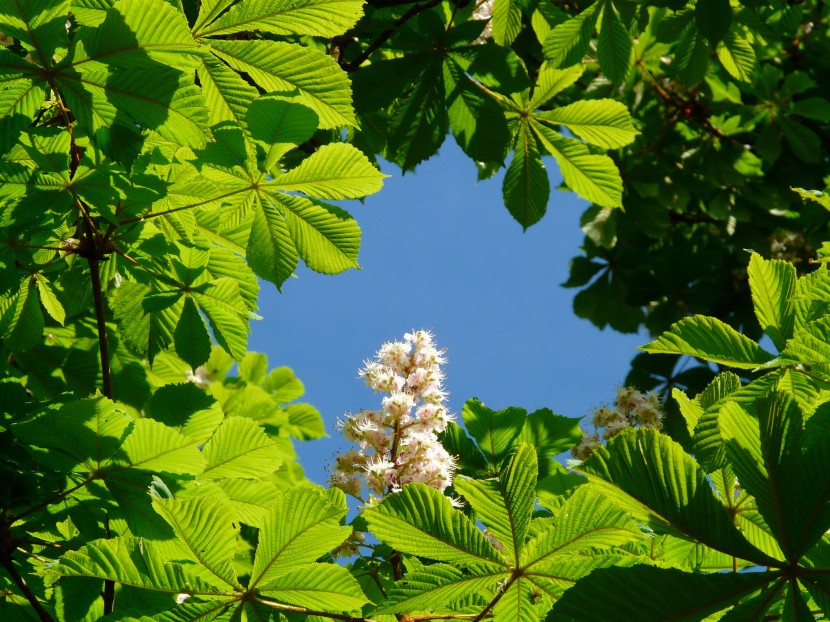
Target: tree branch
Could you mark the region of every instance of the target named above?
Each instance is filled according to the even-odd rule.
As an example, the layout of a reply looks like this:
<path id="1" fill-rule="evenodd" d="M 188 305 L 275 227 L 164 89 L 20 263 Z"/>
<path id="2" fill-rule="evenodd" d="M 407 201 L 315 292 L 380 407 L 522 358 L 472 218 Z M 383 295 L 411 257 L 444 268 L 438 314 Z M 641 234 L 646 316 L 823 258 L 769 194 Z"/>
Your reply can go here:
<path id="1" fill-rule="evenodd" d="M 357 57 L 352 61 L 342 66 L 346 72 L 353 72 L 357 70 L 363 62 L 367 60 L 371 54 L 384 44 L 395 32 L 408 21 L 420 13 L 441 4 L 442 0 L 430 0 L 424 4 L 416 4 L 400 18 L 395 21 L 392 27 L 384 31 Z"/>
<path id="2" fill-rule="evenodd" d="M 24 579 L 17 570 L 13 564 L 10 556 L 3 555 L 0 558 L 2 564 L 36 612 L 42 622 L 54 622 L 53 618 L 46 610 L 35 595 L 31 590 Z"/>

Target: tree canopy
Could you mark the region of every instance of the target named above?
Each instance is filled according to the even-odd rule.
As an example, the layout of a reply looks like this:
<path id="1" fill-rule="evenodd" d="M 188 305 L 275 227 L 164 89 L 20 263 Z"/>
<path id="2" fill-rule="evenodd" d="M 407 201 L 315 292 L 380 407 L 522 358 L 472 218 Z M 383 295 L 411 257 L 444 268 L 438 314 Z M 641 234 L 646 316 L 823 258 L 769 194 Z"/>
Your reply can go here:
<path id="1" fill-rule="evenodd" d="M 0 0 L 0 618 L 11 621 L 150 620 L 473 620 L 627 620 L 813 620 L 830 614 L 830 345 L 830 281 L 827 262 L 830 11 L 822 0 L 789 3 L 778 0 L 495 0 L 481 1 L 329 0 Z M 456 424 L 445 413 L 441 351 L 426 332 L 384 345 L 363 373 L 383 402 L 342 424 L 345 437 L 359 444 L 338 460 L 338 474 L 325 489 L 305 479 L 292 444 L 324 435 L 323 422 L 294 373 L 247 349 L 261 282 L 281 289 L 300 263 L 327 275 L 356 267 L 362 234 L 354 217 L 330 201 L 360 198 L 382 190 L 379 157 L 407 171 L 434 155 L 451 134 L 471 161 L 469 184 L 504 168 L 504 206 L 524 229 L 557 214 L 546 166 L 557 166 L 567 188 L 592 203 L 583 216 L 584 254 L 574 259 L 566 286 L 580 288 L 573 310 L 599 326 L 652 332 L 613 408 L 595 413 L 590 431 L 549 410 L 493 409 L 470 399 Z M 675 373 L 680 357 L 693 357 L 701 366 Z M 351 515 L 344 491 L 360 504 Z"/>

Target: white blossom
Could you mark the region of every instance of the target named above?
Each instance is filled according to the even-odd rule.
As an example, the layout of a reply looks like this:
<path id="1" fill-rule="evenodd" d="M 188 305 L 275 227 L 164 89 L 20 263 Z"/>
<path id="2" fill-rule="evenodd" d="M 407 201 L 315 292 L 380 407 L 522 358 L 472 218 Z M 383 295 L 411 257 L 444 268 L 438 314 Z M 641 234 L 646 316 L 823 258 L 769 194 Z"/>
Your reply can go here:
<path id="1" fill-rule="evenodd" d="M 450 485 L 455 471 L 455 460 L 440 443 L 436 435 L 444 430 L 453 418 L 445 406 L 447 394 L 443 387 L 444 376 L 440 366 L 446 362 L 444 352 L 437 348 L 430 332 L 421 330 L 405 334 L 403 342 L 385 343 L 377 353 L 375 360 L 365 361 L 359 375 L 373 391 L 389 394 L 382 399 L 380 411 L 364 410 L 354 414 L 348 413 L 337 424 L 345 439 L 358 444 L 358 449 L 351 449 L 336 457 L 336 465 L 329 480 L 331 485 L 358 497 L 364 484 L 368 488 L 370 505 L 387 494 L 399 491 L 407 483 L 422 483 L 442 491 Z"/>

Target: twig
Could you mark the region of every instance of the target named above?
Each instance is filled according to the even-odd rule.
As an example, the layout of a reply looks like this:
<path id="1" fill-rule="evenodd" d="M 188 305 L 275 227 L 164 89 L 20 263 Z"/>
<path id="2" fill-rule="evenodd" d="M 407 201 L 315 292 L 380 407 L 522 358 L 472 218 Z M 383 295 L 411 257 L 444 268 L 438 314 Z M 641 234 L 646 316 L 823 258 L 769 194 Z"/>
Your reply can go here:
<path id="1" fill-rule="evenodd" d="M 367 60 L 371 54 L 379 48 L 405 23 L 420 13 L 441 4 L 442 0 L 431 0 L 424 4 L 416 4 L 400 18 L 395 21 L 392 27 L 382 32 L 359 56 L 349 63 L 344 65 L 343 69 L 348 72 L 353 72 L 357 70 L 363 62 Z"/>
<path id="2" fill-rule="evenodd" d="M 313 610 L 306 608 L 277 602 L 262 598 L 260 595 L 255 598 L 257 603 L 279 610 L 303 614 L 311 616 L 318 616 L 348 622 L 377 622 L 371 618 L 357 617 L 351 616 L 344 614 L 333 613 Z"/>
<path id="3" fill-rule="evenodd" d="M 53 618 L 46 610 L 29 587 L 24 579 L 17 570 L 12 562 L 10 557 L 4 555 L 0 558 L 2 564 L 36 612 L 42 622 L 54 622 Z"/>

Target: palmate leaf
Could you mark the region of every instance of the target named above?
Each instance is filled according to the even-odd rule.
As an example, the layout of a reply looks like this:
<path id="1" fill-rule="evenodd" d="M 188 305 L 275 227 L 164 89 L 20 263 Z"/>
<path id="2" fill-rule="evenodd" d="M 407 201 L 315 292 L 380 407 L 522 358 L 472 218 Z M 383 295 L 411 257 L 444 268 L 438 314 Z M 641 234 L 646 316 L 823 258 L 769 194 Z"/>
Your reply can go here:
<path id="1" fill-rule="evenodd" d="M 545 58 L 554 67 L 574 65 L 581 62 L 590 45 L 591 38 L 599 16 L 598 9 L 603 6 L 603 2 L 596 2 L 582 11 L 577 15 L 551 29 L 544 42 L 543 50 Z"/>
<path id="2" fill-rule="evenodd" d="M 825 450 L 830 439 L 830 415 L 827 410 L 823 409 L 812 416 L 805 427 L 804 434 L 804 449 L 801 459 L 801 476 L 794 482 L 792 495 L 797 501 L 796 513 L 804 518 L 799 534 L 797 548 L 803 550 L 808 550 L 823 537 L 830 525 L 830 457 Z"/>
<path id="3" fill-rule="evenodd" d="M 775 559 L 763 553 L 748 543 L 735 528 L 721 503 L 715 497 L 704 473 L 682 447 L 666 436 L 648 428 L 622 432 L 604 448 L 598 450 L 581 466 L 580 471 L 590 476 L 590 483 L 616 504 L 630 512 L 633 517 L 656 531 L 700 542 L 716 550 L 763 565 L 778 563 Z"/>
<path id="4" fill-rule="evenodd" d="M 554 457 L 569 449 L 578 443 L 582 435 L 582 431 L 579 425 L 579 419 L 560 416 L 555 414 L 546 407 L 533 412 L 526 417 L 520 434 L 516 440 L 520 443 L 527 443 L 536 448 L 538 467 L 538 478 L 541 479 L 547 476 L 551 470 L 557 468 L 558 464 L 553 461 Z"/>
<path id="5" fill-rule="evenodd" d="M 497 411 L 488 408 L 475 398 L 466 402 L 462 409 L 462 419 L 467 430 L 477 442 L 479 447 L 495 470 L 493 474 L 497 474 L 505 457 L 509 454 L 524 425 L 526 413 L 523 409 L 512 407 Z"/>
<path id="6" fill-rule="evenodd" d="M 240 126 L 244 126 L 248 105 L 260 95 L 257 89 L 246 82 L 240 76 L 221 61 L 210 55 L 205 55 L 197 69 L 202 91 L 209 113 L 209 124 L 212 126 L 223 121 L 231 121 Z"/>
<path id="7" fill-rule="evenodd" d="M 642 560 L 632 555 L 626 555 L 617 551 L 610 554 L 570 555 L 551 559 L 551 564 L 541 564 L 533 566 L 526 571 L 526 575 L 533 583 L 538 593 L 551 603 L 559 599 L 565 591 L 570 588 L 579 580 L 600 568 L 630 566 Z"/>
<path id="8" fill-rule="evenodd" d="M 148 419 L 140 419 L 133 422 L 132 430 L 123 442 L 116 464 L 135 469 L 183 474 L 198 474 L 204 469 L 205 461 L 198 449 L 198 442 L 177 432 L 161 423 Z"/>
<path id="9" fill-rule="evenodd" d="M 251 572 L 250 588 L 268 585 L 275 579 L 306 564 L 313 562 L 320 556 L 340 545 L 351 532 L 351 528 L 339 524 L 347 509 L 343 493 L 335 488 L 327 491 L 310 487 L 290 488 L 273 505 L 260 530 L 259 543 Z"/>
<path id="10" fill-rule="evenodd" d="M 455 480 L 454 487 L 468 501 L 478 517 L 504 548 L 503 554 L 512 564 L 517 564 L 523 547 L 533 509 L 535 498 L 537 466 L 536 453 L 533 447 L 522 443 L 497 480 Z"/>
<path id="11" fill-rule="evenodd" d="M 555 157 L 567 186 L 582 197 L 602 207 L 622 207 L 622 181 L 616 166 L 608 156 L 594 154 L 581 142 L 564 137 L 532 118 L 531 127 L 544 148 Z"/>
<path id="12" fill-rule="evenodd" d="M 220 496 L 206 496 L 193 499 L 168 499 L 156 498 L 152 500 L 153 508 L 170 525 L 196 565 L 189 568 L 192 574 L 221 589 L 242 590 L 231 562 L 239 531 L 232 523 L 232 518 L 229 508 Z"/>
<path id="13" fill-rule="evenodd" d="M 503 182 L 503 194 L 505 205 L 516 220 L 526 229 L 540 220 L 546 211 L 550 190 L 548 175 L 540 156 L 537 143 L 527 122 L 521 121 L 518 125 L 514 155 L 507 169 Z"/>
<path id="14" fill-rule="evenodd" d="M 300 566 L 258 587 L 258 593 L 278 601 L 301 607 L 305 607 L 320 611 L 351 611 L 359 608 L 368 601 L 357 581 L 347 569 L 333 564 L 322 564 L 317 563 Z"/>
<path id="15" fill-rule="evenodd" d="M 208 22 L 222 10 L 214 6 L 202 10 L 194 32 L 198 36 L 230 34 L 254 30 L 281 35 L 297 34 L 321 37 L 332 37 L 341 34 L 353 26 L 362 14 L 362 0 L 243 0 L 214 22 Z"/>
<path id="16" fill-rule="evenodd" d="M 442 58 L 436 54 L 430 54 L 424 61 L 420 74 L 404 95 L 395 101 L 390 111 L 386 152 L 385 157 L 399 165 L 404 170 L 414 170 L 415 166 L 433 155 L 443 143 L 449 128 L 449 119 L 445 102 L 445 90 Z"/>
<path id="17" fill-rule="evenodd" d="M 733 27 L 730 31 L 717 46 L 716 50 L 717 56 L 724 68 L 737 80 L 745 82 L 753 82 L 756 63 L 756 57 L 754 49 L 747 39 Z"/>
<path id="18" fill-rule="evenodd" d="M 534 117 L 548 123 L 563 125 L 580 138 L 591 144 L 608 149 L 618 148 L 631 143 L 639 132 L 633 125 L 630 113 L 622 103 L 608 99 L 582 100 L 566 106 L 548 111 L 535 113 Z"/>
<path id="19" fill-rule="evenodd" d="M 282 451 L 277 448 L 278 443 L 267 436 L 261 427 L 254 421 L 245 417 L 228 417 L 216 430 L 214 434 L 204 446 L 203 452 L 206 462 L 205 468 L 200 478 L 211 480 L 227 478 L 237 478 L 256 479 L 270 475 L 279 467 L 282 461 Z"/>
<path id="20" fill-rule="evenodd" d="M 522 24 L 522 13 L 520 3 L 515 0 L 497 0 L 493 3 L 492 12 L 492 35 L 494 40 L 498 45 L 505 46 L 509 46 L 520 32 Z"/>
<path id="21" fill-rule="evenodd" d="M 38 460 L 45 464 L 52 464 L 68 470 L 81 464 L 92 470 L 99 469 L 113 457 L 119 449 L 124 435 L 132 420 L 108 398 L 99 395 L 88 399 L 65 403 L 58 411 L 50 411 L 33 420 L 16 424 L 12 428 L 14 434 L 27 445 Z M 48 450 L 44 452 L 36 448 Z"/>
<path id="22" fill-rule="evenodd" d="M 484 591 L 491 591 L 497 582 L 509 576 L 507 568 L 495 565 L 481 564 L 469 566 L 463 571 L 454 565 L 438 563 L 420 567 L 407 573 L 403 580 L 396 582 L 391 592 L 377 613 L 381 614 L 426 611 L 433 611 L 442 606 L 449 606 L 470 595 Z"/>
<path id="23" fill-rule="evenodd" d="M 757 419 L 750 416 L 737 405 L 730 402 L 721 410 L 718 420 L 722 435 L 726 444 L 726 452 L 738 478 L 746 491 L 755 497 L 758 509 L 778 541 L 787 559 L 794 562 L 805 552 L 796 548 L 796 542 L 804 528 L 804 518 L 797 515 L 798 504 L 792 496 L 793 484 L 799 477 L 799 459 L 801 451 L 802 416 L 793 399 L 783 394 L 771 393 L 756 402 Z"/>
<path id="24" fill-rule="evenodd" d="M 160 64 L 155 67 L 145 64 L 141 68 L 111 71 L 98 63 L 91 63 L 78 70 L 71 67 L 62 69 L 55 77 L 67 102 L 81 127 L 104 148 L 110 145 L 109 127 L 117 123 L 134 133 L 136 126 L 154 130 L 169 140 L 192 147 L 200 147 L 206 144 L 209 136 L 205 103 L 200 91 L 189 76 Z"/>
<path id="25" fill-rule="evenodd" d="M 608 0 L 603 9 L 601 27 L 597 42 L 597 51 L 599 63 L 604 74 L 615 84 L 623 82 L 627 76 L 633 60 L 632 50 L 633 50 L 632 38 L 622 21 L 613 2 Z"/>
<path id="26" fill-rule="evenodd" d="M 230 277 L 225 277 L 202 285 L 193 290 L 192 295 L 209 320 L 215 337 L 222 347 L 238 360 L 243 359 L 246 352 L 250 313 L 246 307 L 240 295 L 239 286 L 236 280 Z"/>
<path id="27" fill-rule="evenodd" d="M 795 267 L 790 263 L 780 260 L 766 260 L 753 251 L 750 260 L 748 270 L 749 281 L 755 313 L 761 327 L 779 350 L 784 348 L 787 340 L 791 337 L 794 323 L 794 303 L 792 299 L 795 295 L 797 277 Z"/>
<path id="28" fill-rule="evenodd" d="M 53 56 L 57 48 L 66 45 L 67 37 L 65 22 L 68 10 L 68 0 L 15 0 L 3 2 L 0 6 L 0 28 L 7 36 L 11 36 L 21 41 L 25 47 L 33 52 L 33 57 L 44 67 L 51 67 Z"/>
<path id="29" fill-rule="evenodd" d="M 421 484 L 407 484 L 399 493 L 389 496 L 379 505 L 365 509 L 364 515 L 372 531 L 379 539 L 404 552 L 440 561 L 470 565 L 486 563 L 504 564 L 502 557 L 468 518 L 453 508 L 449 499 L 435 489 Z"/>
<path id="30" fill-rule="evenodd" d="M 357 266 L 357 258 L 360 242 L 360 230 L 357 224 L 349 214 L 340 208 L 307 198 L 282 194 L 271 195 L 282 210 L 286 226 L 297 251 L 308 267 L 315 271 L 327 274 L 335 274 Z"/>
<path id="31" fill-rule="evenodd" d="M 184 14 L 169 3 L 162 0 L 121 0 L 106 11 L 104 21 L 96 28 L 81 28 L 66 58 L 60 63 L 60 67 L 72 66 L 78 68 L 91 61 L 97 61 L 113 67 L 135 69 L 147 67 L 148 62 L 188 71 L 195 67 L 201 53 L 200 46 L 191 36 Z"/>
<path id="32" fill-rule="evenodd" d="M 450 129 L 458 144 L 469 157 L 480 162 L 501 162 L 509 148 L 510 136 L 504 112 L 492 98 L 487 96 L 467 75 L 463 68 L 450 55 L 443 66 L 446 100 Z"/>
<path id="33" fill-rule="evenodd" d="M 287 192 L 296 191 L 324 199 L 350 199 L 359 198 L 379 191 L 384 177 L 369 161 L 363 153 L 346 143 L 334 143 L 321 146 L 318 150 L 295 168 L 275 178 L 268 186 Z"/>
<path id="34" fill-rule="evenodd" d="M 319 117 L 311 108 L 273 95 L 267 95 L 258 98 L 249 105 L 246 120 L 250 134 L 264 154 L 262 168 L 272 172 L 280 157 L 289 150 L 311 138 L 318 127 Z"/>
<path id="35" fill-rule="evenodd" d="M 535 110 L 574 83 L 581 77 L 585 70 L 584 64 L 575 65 L 563 69 L 559 69 L 545 61 L 540 69 L 529 105 L 530 110 Z"/>
<path id="36" fill-rule="evenodd" d="M 210 40 L 211 51 L 234 70 L 248 74 L 254 82 L 267 92 L 278 92 L 293 95 L 297 101 L 311 108 L 318 114 L 321 128 L 331 128 L 354 124 L 355 120 L 351 102 L 351 92 L 347 76 L 330 57 L 315 50 L 283 42 L 265 41 L 230 41 Z M 227 97 L 231 98 L 235 94 L 229 93 Z"/>
<path id="37" fill-rule="evenodd" d="M 113 581 L 122 585 L 175 594 L 186 593 L 193 595 L 220 595 L 227 592 L 209 584 L 188 572 L 186 566 L 164 560 L 156 551 L 153 543 L 130 536 L 123 536 L 106 540 L 95 540 L 75 551 L 68 551 L 56 561 L 45 565 L 41 571 L 47 582 L 53 582 L 61 577 L 90 577 Z"/>
<path id="38" fill-rule="evenodd" d="M 564 621 L 595 622 L 607 622 L 608 611 L 614 611 L 615 617 L 646 622 L 664 622 L 668 620 L 687 622 L 702 620 L 708 615 L 722 610 L 768 583 L 770 579 L 769 573 L 731 574 L 691 574 L 679 570 L 640 566 L 628 568 L 615 568 L 599 569 L 567 591 L 554 606 L 551 615 Z"/>
<path id="39" fill-rule="evenodd" d="M 792 338 L 787 342 L 787 346 L 781 353 L 780 358 L 784 361 L 789 361 L 807 366 L 806 372 L 826 382 L 830 379 L 830 316 L 826 316 L 818 320 L 809 323 L 795 332 Z"/>
<path id="40" fill-rule="evenodd" d="M 638 348 L 647 352 L 656 353 L 674 353 L 691 355 L 714 362 L 745 369 L 752 369 L 771 361 L 775 357 L 766 351 L 753 341 L 718 319 L 700 315 L 696 315 L 677 322 L 657 340 Z"/>
<path id="41" fill-rule="evenodd" d="M 257 275 L 277 285 L 278 289 L 294 273 L 299 261 L 299 255 L 293 241 L 283 214 L 271 201 L 257 196 L 255 204 L 255 211 L 246 253 L 249 265 Z"/>
<path id="42" fill-rule="evenodd" d="M 610 503 L 601 492 L 589 486 L 580 486 L 558 511 L 556 519 L 532 540 L 527 545 L 522 553 L 522 565 L 533 570 L 560 562 L 562 557 L 569 557 L 591 548 L 607 548 L 619 546 L 645 537 L 635 521 L 623 510 Z"/>

